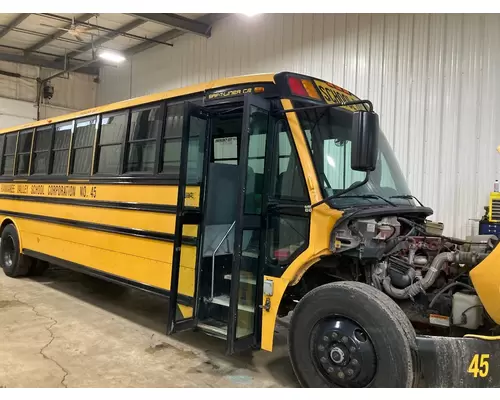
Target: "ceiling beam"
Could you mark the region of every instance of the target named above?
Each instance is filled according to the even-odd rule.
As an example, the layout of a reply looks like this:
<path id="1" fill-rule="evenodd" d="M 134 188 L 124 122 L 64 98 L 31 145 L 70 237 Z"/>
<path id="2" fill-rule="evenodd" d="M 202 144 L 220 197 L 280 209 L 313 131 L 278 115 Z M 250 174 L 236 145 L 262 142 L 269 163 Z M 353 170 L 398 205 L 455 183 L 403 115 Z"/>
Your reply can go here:
<path id="1" fill-rule="evenodd" d="M 89 43 L 67 54 L 67 58 L 73 58 L 79 54 L 83 53 L 92 49 L 98 47 L 107 42 L 112 40 L 121 35 L 145 23 L 145 21 L 141 19 L 136 19 L 124 25 L 119 28 L 114 32 L 101 36 L 92 43 Z M 60 59 L 56 61 L 61 61 Z"/>
<path id="2" fill-rule="evenodd" d="M 118 30 L 105 27 L 101 25 L 97 25 L 75 19 L 75 24 L 79 25 L 83 25 L 87 27 L 92 28 L 99 31 L 103 31 L 111 34 L 115 33 L 122 36 L 136 40 L 141 41 L 151 41 L 156 43 L 165 45 L 172 46 L 171 44 L 163 42 L 155 41 L 149 38 L 136 35 L 129 33 L 123 29 L 127 25 Z M 44 14 L 35 14 L 45 17 L 60 21 L 71 23 L 72 21 L 71 19 L 55 14 L 46 13 Z M 143 20 L 140 24 L 147 22 Z"/>
<path id="3" fill-rule="evenodd" d="M 25 64 L 36 66 L 49 69 L 61 70 L 70 69 L 78 69 L 79 74 L 80 73 L 92 75 L 98 75 L 100 70 L 96 67 L 85 66 L 80 68 L 77 66 L 81 63 L 76 63 L 72 61 L 68 61 L 67 65 L 65 65 L 64 61 L 53 61 L 46 58 L 41 57 L 33 55 L 26 56 L 14 54 L 0 52 L 0 61 L 4 61 L 16 63 Z"/>
<path id="4" fill-rule="evenodd" d="M 25 54 L 29 54 L 39 49 L 60 38 L 68 32 L 64 30 L 59 30 L 54 33 L 50 35 L 31 46 L 25 50 Z M 94 16 L 94 14 L 89 13 L 87 14 L 83 14 L 75 18 L 80 21 L 85 21 L 85 22 Z M 61 28 L 68 29 L 72 27 L 72 23 L 68 23 Z"/>
<path id="5" fill-rule="evenodd" d="M 167 13 L 138 13 L 134 14 L 128 14 L 138 18 L 140 18 L 146 21 L 153 22 L 173 28 L 203 36 L 204 37 L 210 37 L 210 32 L 211 28 L 209 24 L 181 16 L 177 14 Z"/>
<path id="6" fill-rule="evenodd" d="M 198 18 L 195 21 L 211 26 L 217 21 L 232 15 L 227 13 L 213 13 L 211 14 L 207 14 Z M 173 29 L 153 38 L 154 40 L 159 41 L 170 41 L 179 37 L 185 34 L 186 32 L 182 30 L 178 29 Z M 128 49 L 124 52 L 127 56 L 131 56 L 139 53 L 149 49 L 157 45 L 151 42 L 144 42 Z"/>
<path id="7" fill-rule="evenodd" d="M 31 15 L 30 13 L 22 13 L 24 14 L 20 14 L 9 23 L 4 29 L 0 31 L 0 38 L 2 38 L 11 31 L 11 29 L 16 27 Z"/>

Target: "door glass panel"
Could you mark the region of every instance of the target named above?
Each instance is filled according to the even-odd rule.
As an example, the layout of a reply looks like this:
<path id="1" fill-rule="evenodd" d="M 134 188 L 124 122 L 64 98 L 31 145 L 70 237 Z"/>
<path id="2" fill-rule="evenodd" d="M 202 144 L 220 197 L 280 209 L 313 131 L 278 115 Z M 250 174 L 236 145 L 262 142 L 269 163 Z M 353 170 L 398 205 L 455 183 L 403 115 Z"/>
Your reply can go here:
<path id="1" fill-rule="evenodd" d="M 236 338 L 241 338 L 254 333 L 254 322 L 256 299 L 256 287 L 257 275 L 259 268 L 260 229 L 254 229 L 252 230 L 243 230 L 242 235 L 242 250 L 239 279 L 238 307 L 236 334 Z"/>
<path id="2" fill-rule="evenodd" d="M 262 211 L 262 200 L 267 135 L 269 114 L 266 110 L 253 105 L 250 107 L 249 126 L 247 175 L 245 184 L 246 190 L 245 195 L 242 234 L 241 255 L 239 269 L 239 281 L 237 302 L 236 339 L 242 338 L 253 334 L 255 330 L 255 319 L 257 279 L 260 268 L 260 229 L 254 227 L 259 226 L 260 215 Z M 252 226 L 247 225 L 248 221 Z M 246 158 L 242 156 L 242 161 Z"/>
<path id="3" fill-rule="evenodd" d="M 246 185 L 246 192 L 244 212 L 247 214 L 261 214 L 264 173 L 264 166 L 266 146 L 266 141 L 268 125 L 268 111 L 255 106 L 251 106 L 248 154 L 248 161 Z"/>
<path id="4" fill-rule="evenodd" d="M 176 322 L 193 316 L 193 311 L 195 287 L 196 266 L 197 250 L 196 246 L 186 245 L 182 245 L 181 248 L 178 291 L 177 308 L 175 318 Z M 191 298 L 191 302 L 186 301 Z"/>
<path id="5" fill-rule="evenodd" d="M 202 181 L 204 153 L 204 148 L 207 124 L 207 120 L 194 116 L 190 116 L 190 127 L 188 151 L 187 164 L 187 176 L 186 185 L 199 185 Z"/>
<path id="6" fill-rule="evenodd" d="M 199 199 L 195 198 L 195 194 L 201 191 L 194 189 L 202 184 L 205 149 L 204 151 L 207 124 L 207 120 L 196 116 L 191 115 L 189 121 L 189 133 L 187 155 L 187 163 L 185 171 L 181 168 L 181 173 L 186 173 L 186 185 L 184 189 L 183 207 L 199 207 Z M 198 255 L 198 247 L 194 244 L 182 244 L 180 251 L 180 259 L 177 306 L 175 317 L 175 322 L 187 319 L 193 318 L 194 314 L 194 303 L 196 276 L 196 266 Z M 182 227 L 182 238 L 196 239 L 199 227 L 197 224 L 184 224 Z M 169 141 L 169 146 L 173 143 Z M 190 303 L 187 301 L 191 299 Z"/>
<path id="7" fill-rule="evenodd" d="M 309 227 L 309 220 L 307 217 L 278 214 L 270 216 L 267 237 L 267 246 L 269 250 L 268 260 L 274 264 L 281 264 L 286 263 L 297 254 L 304 250 L 307 246 Z"/>
<path id="8" fill-rule="evenodd" d="M 277 136 L 277 144 L 275 151 L 273 170 L 273 177 L 272 192 L 273 196 L 281 200 L 308 201 L 308 197 L 300 164 L 295 148 L 292 143 L 291 135 L 287 126 L 283 120 L 278 123 Z"/>

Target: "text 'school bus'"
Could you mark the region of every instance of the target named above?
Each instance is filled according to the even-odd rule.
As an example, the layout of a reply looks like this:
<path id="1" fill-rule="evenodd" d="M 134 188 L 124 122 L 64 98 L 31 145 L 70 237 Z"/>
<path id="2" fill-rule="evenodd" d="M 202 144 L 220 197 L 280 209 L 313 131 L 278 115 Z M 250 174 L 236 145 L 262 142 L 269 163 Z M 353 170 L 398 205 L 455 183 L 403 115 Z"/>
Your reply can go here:
<path id="1" fill-rule="evenodd" d="M 442 226 L 426 220 L 433 212 L 412 197 L 391 148 L 381 131 L 371 103 L 321 79 L 289 73 L 282 73 L 229 78 L 129 100 L 0 131 L 1 181 L 0 204 L 1 240 L 0 260 L 5 273 L 12 277 L 41 273 L 49 262 L 170 298 L 167 335 L 194 327 L 227 341 L 228 354 L 250 348 L 272 351 L 275 320 L 292 312 L 289 339 L 290 359 L 299 382 L 305 387 L 409 387 L 424 384 L 430 386 L 500 386 L 500 342 L 496 336 L 500 319 L 500 248 L 495 237 L 481 236 L 463 240 L 442 236 Z"/>

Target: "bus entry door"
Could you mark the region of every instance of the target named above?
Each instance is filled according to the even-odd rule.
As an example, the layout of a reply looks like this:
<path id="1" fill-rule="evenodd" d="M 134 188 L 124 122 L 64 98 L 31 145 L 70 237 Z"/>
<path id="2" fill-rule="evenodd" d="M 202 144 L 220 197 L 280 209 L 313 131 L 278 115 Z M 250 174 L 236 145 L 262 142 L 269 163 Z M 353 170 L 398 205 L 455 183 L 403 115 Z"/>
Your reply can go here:
<path id="1" fill-rule="evenodd" d="M 270 102 L 253 94 L 245 95 L 240 146 L 239 147 L 239 184 L 234 231 L 234 254 L 232 266 L 227 338 L 227 353 L 231 354 L 258 344 L 260 339 L 260 319 L 261 311 L 260 307 L 262 296 L 263 234 L 265 225 L 263 221 L 263 195 L 266 147 L 269 125 Z"/>
<path id="2" fill-rule="evenodd" d="M 173 251 L 167 333 L 170 334 L 195 327 L 196 323 L 198 264 L 198 255 L 201 232 L 201 209 L 203 202 L 206 149 L 205 145 L 209 124 L 209 115 L 206 110 L 192 103 L 184 103 L 182 136 L 180 140 L 180 169 L 174 243 Z"/>

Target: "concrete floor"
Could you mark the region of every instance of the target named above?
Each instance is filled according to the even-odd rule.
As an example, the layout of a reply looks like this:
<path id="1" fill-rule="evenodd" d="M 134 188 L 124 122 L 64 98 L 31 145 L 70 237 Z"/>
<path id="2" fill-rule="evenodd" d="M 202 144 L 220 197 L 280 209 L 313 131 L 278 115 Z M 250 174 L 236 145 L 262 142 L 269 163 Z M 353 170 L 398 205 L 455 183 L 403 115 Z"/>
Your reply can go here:
<path id="1" fill-rule="evenodd" d="M 135 290 L 128 289 L 64 269 L 53 267 L 41 278 L 8 279 L 0 270 L 0 382 L 0 387 L 298 387 L 286 353 L 286 328 L 278 327 L 274 353 L 261 351 L 232 357 L 224 356 L 224 342 L 199 332 L 183 332 L 170 337 L 165 336 L 167 300 Z"/>

